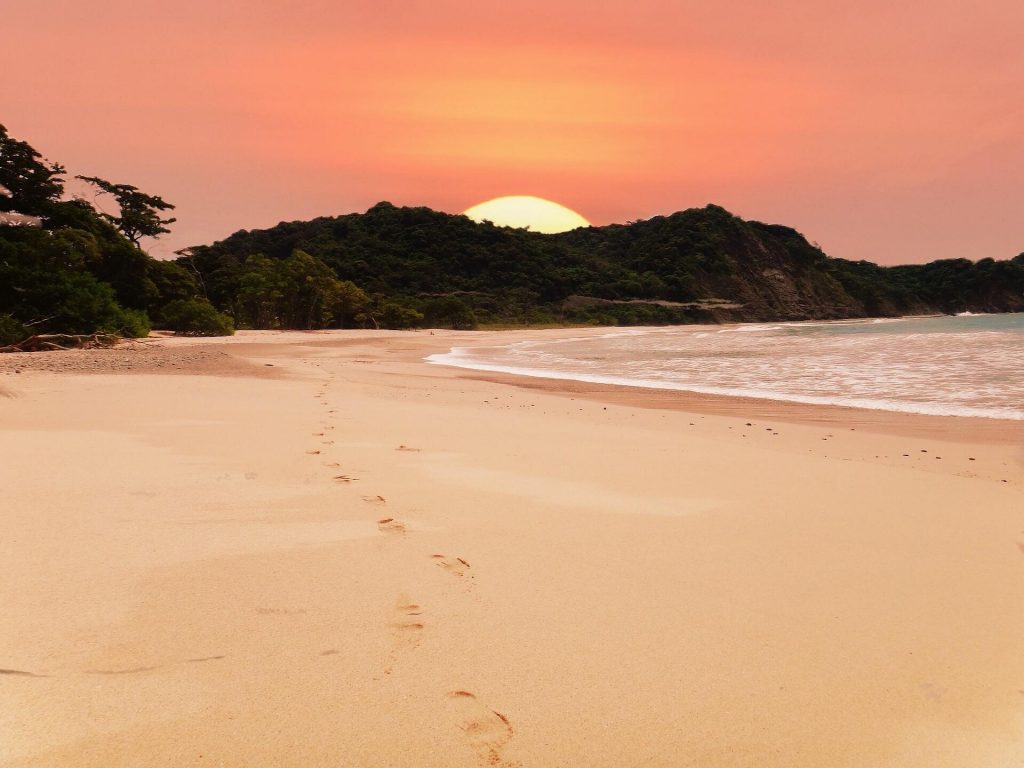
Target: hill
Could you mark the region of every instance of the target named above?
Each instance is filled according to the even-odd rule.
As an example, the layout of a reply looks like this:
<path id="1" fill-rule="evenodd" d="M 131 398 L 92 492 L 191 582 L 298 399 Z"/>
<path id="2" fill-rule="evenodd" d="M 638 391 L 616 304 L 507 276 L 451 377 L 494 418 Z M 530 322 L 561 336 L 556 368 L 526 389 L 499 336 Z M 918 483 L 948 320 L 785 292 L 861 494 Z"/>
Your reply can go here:
<path id="1" fill-rule="evenodd" d="M 134 186 L 91 176 L 77 176 L 114 201 L 117 214 L 104 213 L 83 199 L 65 199 L 65 167 L 44 159 L 30 144 L 12 137 L 0 124 L 0 351 L 52 346 L 55 334 L 145 336 L 152 324 L 181 333 L 218 335 L 242 328 L 413 327 L 428 325 L 470 329 L 481 323 L 553 323 L 638 324 L 829 319 L 928 313 L 1024 311 L 1024 254 L 1008 261 L 943 260 L 924 265 L 893 267 L 830 258 L 793 229 L 741 219 L 714 205 L 622 225 L 583 228 L 556 236 L 505 228 L 423 208 L 400 208 L 381 202 L 365 213 L 278 224 L 270 229 L 238 232 L 217 243 L 186 249 L 175 262 L 157 261 L 143 251 L 141 241 L 167 232 L 173 205 Z"/>
<path id="2" fill-rule="evenodd" d="M 401 208 L 381 202 L 365 213 L 282 223 L 270 229 L 238 232 L 219 242 L 189 249 L 178 263 L 200 278 L 210 302 L 245 325 L 257 320 L 250 305 L 255 272 L 267 276 L 301 254 L 364 293 L 363 303 L 375 297 L 377 310 L 336 315 L 338 323 L 435 324 L 469 327 L 477 322 L 500 323 L 590 322 L 604 324 L 635 324 L 832 319 L 929 313 L 1024 311 L 1024 253 L 1010 261 L 943 260 L 924 265 L 889 267 L 830 258 L 791 228 L 741 219 L 714 205 L 622 225 L 584 228 L 553 236 L 505 228 L 423 208 Z"/>

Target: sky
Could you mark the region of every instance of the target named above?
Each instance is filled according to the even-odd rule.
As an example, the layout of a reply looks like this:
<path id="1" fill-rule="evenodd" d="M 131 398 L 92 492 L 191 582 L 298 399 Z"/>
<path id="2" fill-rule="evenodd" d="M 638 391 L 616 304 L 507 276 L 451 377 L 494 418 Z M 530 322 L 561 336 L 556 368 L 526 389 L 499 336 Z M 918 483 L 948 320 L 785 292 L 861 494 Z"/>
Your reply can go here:
<path id="1" fill-rule="evenodd" d="M 8 0 L 3 11 L 0 59 L 0 123 L 70 171 L 133 184 L 178 205 L 172 234 L 149 246 L 154 256 L 284 221 L 363 211 L 380 200 L 457 212 L 502 195 L 536 195 L 571 207 L 595 224 L 631 221 L 715 202 L 742 217 L 793 226 L 834 256 L 888 263 L 922 262 L 938 258 L 1010 258 L 1024 250 L 1024 4 L 1020 0 L 698 1 L 692 0 L 267 0 L 93 0 Z"/>

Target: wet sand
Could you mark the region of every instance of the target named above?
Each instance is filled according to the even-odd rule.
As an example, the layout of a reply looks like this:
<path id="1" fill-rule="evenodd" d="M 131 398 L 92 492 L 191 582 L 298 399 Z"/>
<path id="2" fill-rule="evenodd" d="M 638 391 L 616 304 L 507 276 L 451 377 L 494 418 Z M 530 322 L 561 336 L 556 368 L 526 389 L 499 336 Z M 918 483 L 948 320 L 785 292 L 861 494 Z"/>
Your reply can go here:
<path id="1" fill-rule="evenodd" d="M 175 338 L 118 350 L 0 357 L 0 448 L 4 485 L 0 641 L 0 765 L 7 766 L 741 766 L 1009 766 L 1024 762 L 1024 436 L 1020 422 L 920 417 L 487 375 L 421 363 L 422 356 L 456 345 L 493 343 L 496 333 L 250 333 L 207 343 Z"/>

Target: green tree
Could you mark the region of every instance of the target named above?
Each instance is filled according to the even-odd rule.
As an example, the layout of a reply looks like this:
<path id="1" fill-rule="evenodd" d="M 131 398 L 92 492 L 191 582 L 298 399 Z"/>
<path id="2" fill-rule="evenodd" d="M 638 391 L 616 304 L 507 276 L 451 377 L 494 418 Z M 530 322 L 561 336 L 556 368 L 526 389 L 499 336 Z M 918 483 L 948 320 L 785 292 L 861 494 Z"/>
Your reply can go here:
<path id="1" fill-rule="evenodd" d="M 243 326 L 258 329 L 280 328 L 280 305 L 284 296 L 283 282 L 277 272 L 274 261 L 258 253 L 248 257 L 244 263 L 244 272 L 238 281 L 235 299 L 236 316 Z"/>
<path id="2" fill-rule="evenodd" d="M 300 250 L 296 250 L 278 266 L 284 285 L 284 301 L 282 309 L 282 323 L 289 328 L 310 329 L 327 327 L 333 319 L 335 306 L 341 298 L 342 286 L 333 270 L 321 261 Z"/>
<path id="3" fill-rule="evenodd" d="M 244 271 L 239 280 L 235 303 L 239 319 L 246 325 L 256 328 L 317 329 L 338 325 L 357 324 L 370 303 L 369 297 L 351 282 L 339 280 L 333 270 L 323 262 L 300 250 L 296 250 L 286 258 L 278 260 L 259 254 L 248 257 L 244 264 Z"/>
<path id="4" fill-rule="evenodd" d="M 422 307 L 425 321 L 428 325 L 443 326 L 458 330 L 471 330 L 477 328 L 477 319 L 471 307 L 458 298 L 453 296 L 431 298 Z"/>
<path id="5" fill-rule="evenodd" d="M 416 327 L 420 325 L 424 319 L 423 314 L 412 308 L 393 302 L 386 301 L 382 304 L 380 314 L 385 327 L 393 329 L 406 329 Z"/>
<path id="6" fill-rule="evenodd" d="M 48 211 L 48 204 L 59 199 L 63 193 L 65 168 L 59 164 L 47 162 L 30 144 L 10 137 L 5 126 L 0 123 L 0 212 L 16 212 L 32 215 L 45 215 Z"/>
<path id="7" fill-rule="evenodd" d="M 339 287 L 333 307 L 333 323 L 338 326 L 344 328 L 358 327 L 369 323 L 369 319 L 366 313 L 371 310 L 372 300 L 363 290 L 350 281 L 340 281 Z"/>
<path id="8" fill-rule="evenodd" d="M 137 187 L 126 184 L 116 184 L 100 178 L 80 175 L 76 177 L 93 185 L 101 191 L 114 197 L 120 209 L 120 216 L 100 214 L 112 223 L 123 235 L 137 247 L 141 249 L 140 241 L 142 237 L 156 237 L 171 231 L 164 226 L 175 222 L 175 218 L 160 219 L 160 212 L 175 209 L 174 205 L 168 203 L 158 196 L 149 195 L 140 191 Z"/>
<path id="9" fill-rule="evenodd" d="M 155 304 L 161 307 L 174 300 L 195 298 L 200 295 L 199 287 L 193 274 L 181 265 L 173 262 L 151 259 L 146 262 L 147 275 L 158 294 Z"/>
<path id="10" fill-rule="evenodd" d="M 145 312 L 123 308 L 118 302 L 111 286 L 98 280 L 88 271 L 66 267 L 68 241 L 43 230 L 26 229 L 0 236 L 0 313 L 8 315 L 38 333 L 61 333 L 86 334 L 101 331 L 127 336 L 144 336 L 150 330 Z"/>

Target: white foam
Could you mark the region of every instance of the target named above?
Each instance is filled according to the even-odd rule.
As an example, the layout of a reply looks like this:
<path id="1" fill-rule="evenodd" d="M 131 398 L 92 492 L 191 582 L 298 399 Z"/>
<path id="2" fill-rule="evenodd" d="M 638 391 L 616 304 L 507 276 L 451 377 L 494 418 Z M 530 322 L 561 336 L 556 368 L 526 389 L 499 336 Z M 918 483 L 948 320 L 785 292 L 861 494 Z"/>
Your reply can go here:
<path id="1" fill-rule="evenodd" d="M 742 397 L 809 404 L 841 406 L 941 416 L 953 416 L 1016 420 L 1024 420 L 1024 411 L 1001 408 L 982 408 L 854 397 L 802 395 L 753 388 L 704 386 L 652 379 L 527 368 L 496 364 L 469 358 L 469 348 L 453 348 L 449 353 L 433 354 L 424 359 L 429 363 L 488 372 L 504 373 L 534 378 L 580 381 L 590 383 L 679 391 L 725 396 Z"/>
<path id="2" fill-rule="evenodd" d="M 755 324 L 713 330 L 691 326 L 627 331 L 558 340 L 536 339 L 485 348 L 458 347 L 427 359 L 430 363 L 540 378 L 573 380 L 606 384 L 936 415 L 1024 420 L 1024 316 L 992 316 L 988 320 L 977 318 L 882 319 L 883 327 L 873 321 Z"/>

